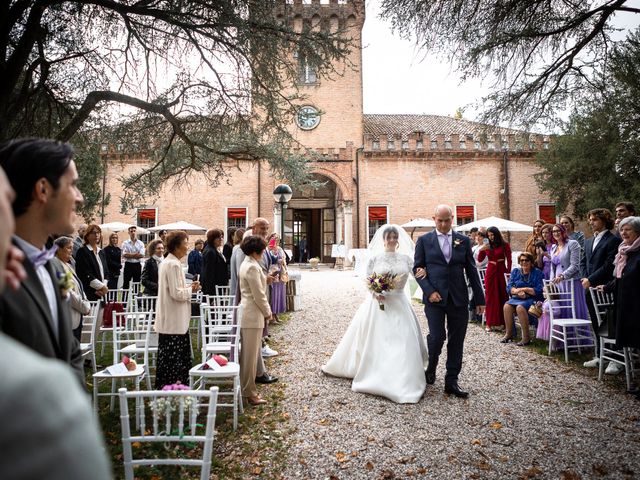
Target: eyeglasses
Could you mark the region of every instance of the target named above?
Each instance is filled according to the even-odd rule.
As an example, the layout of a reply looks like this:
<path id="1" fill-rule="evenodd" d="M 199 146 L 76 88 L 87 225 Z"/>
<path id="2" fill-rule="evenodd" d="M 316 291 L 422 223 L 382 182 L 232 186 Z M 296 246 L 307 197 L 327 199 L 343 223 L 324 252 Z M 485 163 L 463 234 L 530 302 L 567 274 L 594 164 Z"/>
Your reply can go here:
<path id="1" fill-rule="evenodd" d="M 520 262 L 518 263 L 528 263 L 532 261 L 528 259 L 522 259 L 518 261 Z"/>

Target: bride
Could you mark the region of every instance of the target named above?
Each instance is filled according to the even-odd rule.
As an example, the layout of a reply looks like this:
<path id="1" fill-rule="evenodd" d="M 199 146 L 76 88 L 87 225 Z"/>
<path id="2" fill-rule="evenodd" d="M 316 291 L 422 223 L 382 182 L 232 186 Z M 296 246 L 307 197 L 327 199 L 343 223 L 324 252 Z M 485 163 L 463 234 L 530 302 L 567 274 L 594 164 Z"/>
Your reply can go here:
<path id="1" fill-rule="evenodd" d="M 397 403 L 418 403 L 426 387 L 425 372 L 427 361 L 427 351 L 417 318 L 411 306 L 407 282 L 412 271 L 413 261 L 413 243 L 407 233 L 397 225 L 384 225 L 376 233 L 369 246 L 373 256 L 367 265 L 367 275 L 389 273 L 396 274 L 396 287 L 379 300 L 374 293 L 369 292 L 357 311 L 341 341 L 329 361 L 321 368 L 324 373 L 334 376 L 352 378 L 352 391 L 381 395 Z M 379 301 L 384 302 L 384 311 L 380 308 Z"/>

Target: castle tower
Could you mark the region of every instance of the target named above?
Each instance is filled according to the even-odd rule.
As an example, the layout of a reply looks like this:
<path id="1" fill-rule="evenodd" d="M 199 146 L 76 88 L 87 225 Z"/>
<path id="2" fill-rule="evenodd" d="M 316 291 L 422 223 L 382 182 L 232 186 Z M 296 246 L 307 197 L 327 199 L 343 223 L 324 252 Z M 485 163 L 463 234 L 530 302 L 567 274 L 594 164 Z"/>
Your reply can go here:
<path id="1" fill-rule="evenodd" d="M 297 116 L 291 123 L 291 133 L 303 146 L 311 148 L 344 148 L 348 142 L 356 146 L 361 146 L 363 137 L 362 109 L 363 105 L 362 80 L 362 30 L 365 19 L 365 9 L 364 0 L 287 0 L 278 3 L 277 17 L 300 32 L 303 28 L 320 29 L 333 32 L 342 31 L 352 42 L 351 51 L 347 59 L 336 64 L 334 73 L 328 78 L 319 78 L 314 68 L 295 51 L 293 55 L 297 60 L 299 68 L 297 87 L 299 93 L 307 97 Z"/>

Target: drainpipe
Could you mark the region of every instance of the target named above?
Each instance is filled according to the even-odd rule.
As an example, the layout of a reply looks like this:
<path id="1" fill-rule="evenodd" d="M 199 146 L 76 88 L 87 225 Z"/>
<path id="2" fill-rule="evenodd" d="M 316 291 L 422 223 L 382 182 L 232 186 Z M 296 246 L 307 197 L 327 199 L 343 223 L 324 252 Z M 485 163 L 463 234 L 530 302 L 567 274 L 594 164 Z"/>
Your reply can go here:
<path id="1" fill-rule="evenodd" d="M 101 205 L 101 224 L 104 224 L 105 214 L 105 195 L 106 183 L 107 167 L 107 163 L 106 156 L 103 162 L 103 175 L 102 182 Z"/>
<path id="2" fill-rule="evenodd" d="M 510 201 L 509 180 L 508 157 L 508 147 L 503 147 L 502 171 L 503 183 L 501 191 L 501 207 L 502 213 L 503 218 L 510 219 Z"/>
<path id="3" fill-rule="evenodd" d="M 258 160 L 257 165 L 258 170 L 257 181 L 257 214 L 255 218 L 261 217 L 261 160 Z"/>
<path id="4" fill-rule="evenodd" d="M 356 180 L 355 178 L 356 186 L 356 242 L 357 248 L 360 248 L 360 207 L 359 184 L 359 156 L 365 147 L 361 147 L 356 150 Z"/>

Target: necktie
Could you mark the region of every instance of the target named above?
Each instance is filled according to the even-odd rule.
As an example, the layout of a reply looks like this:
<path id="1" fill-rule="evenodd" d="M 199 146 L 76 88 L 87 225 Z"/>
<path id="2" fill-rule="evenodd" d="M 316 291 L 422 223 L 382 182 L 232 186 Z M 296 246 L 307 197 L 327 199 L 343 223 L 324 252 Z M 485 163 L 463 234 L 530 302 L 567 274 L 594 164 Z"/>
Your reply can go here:
<path id="1" fill-rule="evenodd" d="M 29 259 L 32 263 L 35 269 L 39 268 L 39 267 L 44 265 L 50 260 L 54 257 L 58 247 L 57 245 L 53 245 L 50 249 L 44 249 L 32 257 L 30 255 Z"/>
<path id="2" fill-rule="evenodd" d="M 442 252 L 448 264 L 451 258 L 451 246 L 448 237 L 448 235 L 443 235 L 443 239 L 444 239 L 442 247 Z"/>

